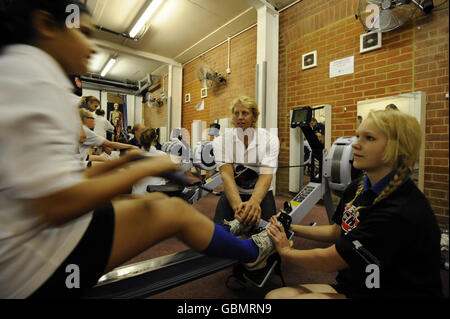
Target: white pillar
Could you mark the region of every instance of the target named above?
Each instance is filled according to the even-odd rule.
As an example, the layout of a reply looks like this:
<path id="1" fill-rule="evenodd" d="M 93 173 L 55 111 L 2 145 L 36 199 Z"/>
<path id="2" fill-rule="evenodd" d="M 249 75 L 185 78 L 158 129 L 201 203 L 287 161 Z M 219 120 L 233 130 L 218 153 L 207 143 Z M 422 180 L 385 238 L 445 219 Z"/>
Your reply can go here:
<path id="1" fill-rule="evenodd" d="M 259 127 L 269 128 L 277 128 L 278 106 L 278 75 L 279 21 L 279 13 L 269 3 L 264 0 L 246 0 L 246 2 L 253 6 L 257 11 L 257 64 L 258 70 L 256 71 L 257 77 L 256 90 L 257 94 L 256 99 L 258 105 L 261 113 L 258 123 Z"/>
<path id="2" fill-rule="evenodd" d="M 101 109 L 105 111 L 105 118 L 107 118 L 107 113 L 108 93 L 107 91 L 100 91 L 101 99 Z"/>
<path id="3" fill-rule="evenodd" d="M 142 98 L 141 96 L 136 96 L 135 99 L 135 105 L 134 120 L 134 124 L 144 124 L 143 113 L 142 106 L 143 108 Z"/>
<path id="4" fill-rule="evenodd" d="M 133 95 L 127 95 L 127 125 L 133 127 L 135 123 L 135 96 Z"/>
<path id="5" fill-rule="evenodd" d="M 279 13 L 266 0 L 244 0 L 257 10 L 257 78 L 256 89 L 257 95 L 255 98 L 260 110 L 260 116 L 258 122 L 258 127 L 269 129 L 278 127 L 278 84 L 279 38 Z M 276 176 L 271 184 L 274 185 L 274 194 L 276 194 Z"/>
<path id="6" fill-rule="evenodd" d="M 182 108 L 182 67 L 179 66 L 169 65 L 168 86 L 167 112 L 167 136 L 170 136 L 171 130 L 174 128 L 181 128 L 182 120 L 181 122 Z"/>

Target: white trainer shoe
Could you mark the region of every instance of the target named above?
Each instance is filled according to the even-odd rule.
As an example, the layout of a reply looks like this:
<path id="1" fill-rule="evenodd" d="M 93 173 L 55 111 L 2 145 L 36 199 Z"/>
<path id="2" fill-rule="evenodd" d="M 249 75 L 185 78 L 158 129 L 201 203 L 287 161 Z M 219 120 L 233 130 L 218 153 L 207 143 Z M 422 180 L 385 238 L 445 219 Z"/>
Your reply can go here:
<path id="1" fill-rule="evenodd" d="M 247 234 L 254 228 L 254 225 L 246 225 L 242 223 L 236 219 L 235 219 L 231 221 L 224 220 L 224 225 L 226 225 L 230 226 L 230 233 L 235 236 L 242 239 L 248 239 L 251 237 Z"/>
<path id="2" fill-rule="evenodd" d="M 258 247 L 259 249 L 259 254 L 257 259 L 253 262 L 244 264 L 245 268 L 251 271 L 261 269 L 265 267 L 267 263 L 267 259 L 273 254 L 276 253 L 276 248 L 272 241 L 269 237 L 265 228 L 264 230 L 257 234 L 251 236 L 251 238 Z"/>

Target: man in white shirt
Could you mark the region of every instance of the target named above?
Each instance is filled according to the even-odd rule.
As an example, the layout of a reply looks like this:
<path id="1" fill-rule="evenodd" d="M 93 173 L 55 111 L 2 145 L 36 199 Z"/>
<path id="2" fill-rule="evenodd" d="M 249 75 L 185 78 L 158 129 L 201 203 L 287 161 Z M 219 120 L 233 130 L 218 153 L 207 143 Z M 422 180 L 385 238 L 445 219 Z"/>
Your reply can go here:
<path id="1" fill-rule="evenodd" d="M 98 135 L 105 138 L 107 137 L 106 134 L 107 131 L 113 133 L 114 131 L 114 126 L 104 117 L 105 113 L 105 111 L 101 109 L 97 109 L 94 115 L 95 119 L 95 123 L 94 132 Z"/>
<path id="2" fill-rule="evenodd" d="M 216 223 L 223 224 L 225 220 L 230 221 L 235 219 L 246 225 L 258 225 L 261 218 L 268 220 L 276 213 L 276 208 L 273 193 L 273 176 L 275 176 L 279 151 L 279 142 L 278 137 L 267 130 L 255 128 L 259 113 L 255 101 L 245 96 L 232 102 L 232 120 L 235 128 L 226 130 L 225 135 L 217 137 L 213 142 L 215 160 L 221 174 L 225 191 L 217 206 L 214 219 Z"/>

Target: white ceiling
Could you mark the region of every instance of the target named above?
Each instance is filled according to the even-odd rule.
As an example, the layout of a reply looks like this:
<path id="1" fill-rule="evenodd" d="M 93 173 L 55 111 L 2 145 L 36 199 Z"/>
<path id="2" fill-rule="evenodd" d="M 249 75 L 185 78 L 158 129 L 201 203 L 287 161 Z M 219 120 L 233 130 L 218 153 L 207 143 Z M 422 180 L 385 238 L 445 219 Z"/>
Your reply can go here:
<path id="1" fill-rule="evenodd" d="M 225 40 L 257 22 L 257 12 L 246 0 L 164 0 L 163 3 L 147 24 L 147 31 L 136 41 L 104 31 L 97 30 L 93 36 L 100 52 L 91 59 L 89 72 L 97 76 L 112 55 L 117 55 L 117 62 L 105 78 L 121 81 L 138 81 L 144 79 L 148 73 L 157 76 L 167 73 L 167 63 L 185 63 Z M 137 19 L 150 2 L 150 0 L 85 0 L 93 16 L 94 24 L 118 33 L 128 34 Z M 271 4 L 280 9 L 297 0 L 269 0 Z"/>

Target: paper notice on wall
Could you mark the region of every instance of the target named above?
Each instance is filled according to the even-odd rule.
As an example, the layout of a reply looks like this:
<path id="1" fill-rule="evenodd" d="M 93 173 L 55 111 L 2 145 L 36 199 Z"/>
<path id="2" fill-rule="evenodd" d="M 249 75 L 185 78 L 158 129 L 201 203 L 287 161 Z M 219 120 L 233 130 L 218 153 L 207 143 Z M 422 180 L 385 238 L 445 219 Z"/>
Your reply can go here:
<path id="1" fill-rule="evenodd" d="M 354 56 L 350 56 L 350 57 L 345 58 L 338 60 L 337 60 L 330 62 L 330 78 L 332 78 L 340 76 L 354 73 Z"/>
<path id="2" fill-rule="evenodd" d="M 199 111 L 204 110 L 204 100 L 203 100 L 196 105 L 196 110 Z"/>

